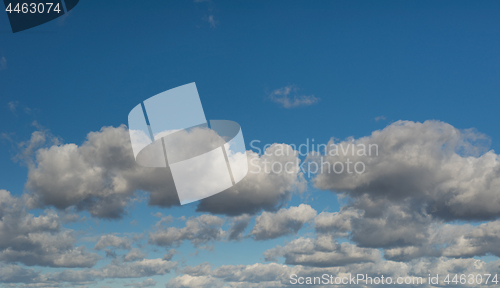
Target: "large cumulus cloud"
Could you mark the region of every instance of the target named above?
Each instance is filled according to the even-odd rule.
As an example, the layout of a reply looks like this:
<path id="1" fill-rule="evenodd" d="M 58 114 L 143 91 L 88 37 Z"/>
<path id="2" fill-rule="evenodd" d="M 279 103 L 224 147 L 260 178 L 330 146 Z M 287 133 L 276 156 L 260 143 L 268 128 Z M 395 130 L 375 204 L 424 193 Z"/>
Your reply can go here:
<path id="1" fill-rule="evenodd" d="M 348 145 L 356 145 L 355 153 L 344 155 L 340 147 L 339 155 L 335 155 L 333 139 L 329 142 L 323 161 L 332 164 L 339 161 L 344 163 L 348 158 L 355 163 L 362 160 L 366 165 L 365 173 L 329 173 L 326 168 L 314 180 L 314 185 L 319 188 L 345 194 L 353 198 L 368 197 L 375 211 L 383 211 L 384 202 L 400 203 L 412 198 L 415 209 L 425 208 L 426 212 L 435 217 L 447 220 L 459 219 L 464 220 L 488 220 L 500 216 L 500 164 L 498 155 L 493 151 L 486 151 L 487 137 L 473 130 L 459 130 L 449 124 L 438 121 L 427 121 L 423 123 L 407 121 L 398 121 L 381 130 L 375 131 L 369 136 L 335 143 L 347 149 Z M 361 144 L 368 148 L 370 144 L 378 146 L 378 156 L 373 145 L 371 156 L 360 156 Z M 317 155 L 308 158 L 312 161 L 320 161 Z"/>
<path id="2" fill-rule="evenodd" d="M 34 161 L 30 162 L 28 178 L 26 185 L 27 190 L 30 194 L 33 207 L 53 206 L 62 209 L 73 206 L 81 210 L 86 210 L 96 217 L 105 218 L 119 218 L 126 212 L 126 208 L 138 190 L 149 192 L 149 204 L 167 207 L 180 204 L 169 168 L 147 168 L 137 165 L 133 156 L 128 132 L 126 126 L 117 127 L 103 127 L 100 131 L 88 133 L 86 141 L 82 145 L 57 143 L 51 146 L 32 150 L 36 151 Z M 300 191 L 304 188 L 305 182 L 299 170 L 295 166 L 292 173 L 266 173 L 263 169 L 259 174 L 251 170 L 247 177 L 228 190 L 200 201 L 197 210 L 228 215 L 254 214 L 262 210 L 276 210 L 287 200 L 294 191 Z M 262 166 L 263 160 L 295 163 L 297 159 L 293 151 L 285 156 L 260 156 L 248 150 L 248 159 L 254 159 L 254 166 Z M 44 141 L 45 137 L 40 137 L 38 130 L 35 134 Z M 277 149 L 277 143 L 268 149 Z"/>
<path id="3" fill-rule="evenodd" d="M 496 221 L 483 224 L 476 228 L 468 224 L 457 224 L 452 221 L 492 221 L 500 216 L 500 164 L 498 155 L 492 150 L 488 151 L 489 138 L 473 130 L 459 130 L 449 124 L 438 121 L 427 121 L 423 123 L 407 121 L 398 121 L 381 130 L 373 132 L 370 136 L 334 143 L 333 138 L 322 155 L 309 155 L 308 160 L 326 166 L 313 180 L 315 187 L 335 192 L 344 204 L 338 213 L 323 212 L 315 220 L 316 233 L 339 237 L 346 237 L 361 247 L 382 248 L 387 259 L 407 261 L 421 257 L 467 257 L 499 254 L 494 244 L 496 240 Z M 361 161 L 367 165 L 364 173 L 335 173 L 328 170 L 326 165 L 337 162 L 346 162 L 348 158 L 353 163 Z M 363 155 L 361 147 L 375 147 L 371 155 Z"/>
<path id="4" fill-rule="evenodd" d="M 73 144 L 67 144 L 55 145 L 37 150 L 35 162 L 30 167 L 26 188 L 31 193 L 34 203 L 41 206 L 50 205 L 62 209 L 72 206 L 89 211 L 93 216 L 105 218 L 120 218 L 125 212 L 125 208 L 136 190 L 150 191 L 150 202 L 167 206 L 178 204 L 178 199 L 174 189 L 173 182 L 165 169 L 144 168 L 137 165 L 134 160 L 131 148 L 129 135 L 125 126 L 115 127 L 104 127 L 98 132 L 92 132 L 87 135 L 87 140 L 80 146 Z"/>

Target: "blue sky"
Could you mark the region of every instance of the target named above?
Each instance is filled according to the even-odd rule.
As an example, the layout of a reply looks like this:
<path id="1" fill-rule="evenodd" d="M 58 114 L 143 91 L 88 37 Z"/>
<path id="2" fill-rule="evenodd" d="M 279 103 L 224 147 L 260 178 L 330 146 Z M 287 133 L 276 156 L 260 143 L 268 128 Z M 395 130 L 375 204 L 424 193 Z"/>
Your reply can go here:
<path id="1" fill-rule="evenodd" d="M 19 33 L 11 33 L 6 14 L 0 12 L 0 59 L 4 59 L 0 67 L 0 148 L 0 187 L 17 197 L 29 192 L 26 186 L 29 169 L 26 163 L 12 160 L 20 150 L 17 143 L 28 141 L 31 133 L 39 128 L 32 126 L 34 120 L 49 134 L 62 139 L 62 145 L 72 143 L 81 146 L 89 133 L 107 126 L 117 127 L 126 123 L 129 111 L 143 100 L 166 90 L 192 82 L 196 83 L 207 119 L 226 119 L 238 122 L 242 127 L 247 148 L 252 140 L 270 143 L 303 144 L 307 138 L 326 144 L 332 137 L 341 140 L 351 136 L 358 139 L 403 120 L 419 123 L 429 120 L 442 121 L 459 130 L 473 128 L 489 137 L 492 151 L 500 151 L 499 108 L 500 102 L 500 1 L 204 1 L 158 1 L 151 3 L 132 1 L 81 1 L 67 16 Z M 170 208 L 147 205 L 149 193 L 138 194 L 141 199 L 127 206 L 128 213 L 120 220 L 98 219 L 84 209 L 76 214 L 87 219 L 63 225 L 83 234 L 75 245 L 84 245 L 91 251 L 98 237 L 110 233 L 126 237 L 132 233 L 145 233 L 145 238 L 134 245 L 148 252 L 148 258 L 162 258 L 168 249 L 148 244 L 148 234 L 159 218 L 151 216 L 157 212 L 175 217 L 196 217 L 205 213 L 195 212 L 198 203 Z M 302 237 L 316 237 L 312 219 L 300 231 L 265 241 L 253 240 L 250 236 L 239 242 L 215 241 L 213 251 L 198 249 L 186 240 L 178 249 L 182 253 L 172 258 L 190 267 L 208 261 L 214 266 L 262 263 L 264 251 Z M 308 180 L 304 193 L 293 193 L 282 209 L 306 203 L 319 213 L 340 211 L 335 185 Z M 273 100 L 272 94 L 286 87 L 292 87 L 291 97 L 302 96 L 319 98 L 316 104 L 287 108 Z M 441 224 L 461 222 L 476 225 L 496 220 L 498 211 L 488 216 L 432 216 Z M 129 280 L 103 279 L 85 285 L 120 287 Z M 152 277 L 160 288 L 176 273 L 172 272 Z M 113 260 L 100 251 L 94 252 L 104 257 L 95 267 L 109 264 Z M 52 204 L 30 211 L 33 215 L 43 215 L 45 209 L 54 209 Z M 67 268 L 27 267 L 43 271 L 62 271 Z M 346 197 L 355 202 L 358 194 L 349 190 Z M 184 228 L 185 219 L 168 224 Z M 474 256 L 492 255 L 497 252 L 488 251 Z M 364 246 L 351 235 L 351 242 Z M 227 230 L 230 226 L 230 220 L 222 226 Z M 89 243 L 83 237 L 95 237 Z M 251 223 L 245 231 L 250 233 Z"/>

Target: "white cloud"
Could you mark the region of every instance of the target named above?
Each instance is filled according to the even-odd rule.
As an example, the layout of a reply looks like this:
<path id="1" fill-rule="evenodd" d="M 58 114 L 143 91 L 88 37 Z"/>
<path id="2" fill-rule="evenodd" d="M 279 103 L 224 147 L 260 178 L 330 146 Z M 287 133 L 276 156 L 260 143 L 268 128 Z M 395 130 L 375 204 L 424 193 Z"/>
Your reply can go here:
<path id="1" fill-rule="evenodd" d="M 228 231 L 228 240 L 241 240 L 243 237 L 243 233 L 249 224 L 252 218 L 252 217 L 246 214 L 232 218 L 232 225 Z"/>
<path id="2" fill-rule="evenodd" d="M 227 282 L 243 282 L 258 283 L 263 282 L 272 281 L 276 280 L 276 274 L 285 272 L 285 265 L 275 264 L 276 263 L 266 264 L 257 263 L 250 265 L 225 265 L 215 269 L 212 271 L 212 275 Z"/>
<path id="3" fill-rule="evenodd" d="M 15 112 L 17 107 L 19 103 L 18 101 L 10 101 L 8 104 L 9 109 L 11 112 Z"/>
<path id="4" fill-rule="evenodd" d="M 210 25 L 210 27 L 215 28 L 218 22 L 218 20 L 217 22 L 214 18 L 214 15 L 209 15 L 207 20 Z"/>
<path id="5" fill-rule="evenodd" d="M 316 239 L 299 237 L 283 247 L 279 246 L 266 251 L 264 254 L 266 261 L 276 261 L 278 257 L 284 257 L 286 264 L 311 266 L 314 267 L 321 267 L 344 266 L 352 263 L 371 262 L 375 262 L 381 258 L 378 249 L 361 248 L 347 242 L 341 243 L 336 243 L 331 237 L 323 236 Z"/>
<path id="6" fill-rule="evenodd" d="M 167 283 L 167 287 L 171 287 L 170 284 L 175 284 L 179 286 L 172 286 L 175 287 L 199 287 L 195 285 L 197 284 L 201 285 L 205 283 L 211 287 L 251 287 L 245 285 L 260 285 L 257 287 L 270 287 L 269 284 L 277 284 L 276 280 L 280 278 L 289 270 L 287 266 L 274 263 L 268 264 L 264 264 L 258 263 L 250 265 L 225 265 L 212 270 L 210 266 L 206 263 L 193 267 L 186 267 L 183 271 L 184 275 L 172 279 L 171 282 Z M 229 286 L 225 286 L 224 284 L 229 284 Z"/>
<path id="7" fill-rule="evenodd" d="M 274 90 L 269 96 L 270 100 L 281 105 L 285 108 L 292 108 L 302 106 L 309 106 L 317 103 L 321 100 L 313 95 L 294 95 L 291 97 L 292 92 L 295 94 L 299 90 L 295 85 L 292 85 Z"/>
<path id="8" fill-rule="evenodd" d="M 130 262 L 143 259 L 147 256 L 146 255 L 144 252 L 137 248 L 134 248 L 125 255 L 123 259 L 126 262 Z M 163 260 L 171 260 L 169 259 L 165 259 L 165 257 L 164 256 Z"/>
<path id="9" fill-rule="evenodd" d="M 379 204 L 377 209 L 382 209 L 379 214 L 369 214 L 372 211 L 364 212 L 363 217 L 357 217 L 359 214 L 350 219 L 352 224 L 351 239 L 355 242 L 365 247 L 382 248 L 386 248 L 402 246 L 419 245 L 426 243 L 429 238 L 429 228 L 433 221 L 432 217 L 428 214 L 413 210 L 411 203 L 405 203 L 398 205 L 384 205 L 376 203 L 375 205 Z M 367 205 L 374 205 L 371 202 Z"/>
<path id="10" fill-rule="evenodd" d="M 379 131 L 373 132 L 371 136 L 358 139 L 350 139 L 336 144 L 340 154 L 335 155 L 331 140 L 322 160 L 329 163 L 344 162 L 349 158 L 352 163 L 359 161 L 366 163 L 366 171 L 361 174 L 328 172 L 327 166 L 313 181 L 317 188 L 330 190 L 347 199 L 345 206 L 337 213 L 321 213 L 315 220 L 316 233 L 339 237 L 345 237 L 363 247 L 383 248 L 385 257 L 392 260 L 405 261 L 422 257 L 466 257 L 490 255 L 499 255 L 497 248 L 496 221 L 483 224 L 473 229 L 468 225 L 453 225 L 444 223 L 455 220 L 490 220 L 500 216 L 500 198 L 496 192 L 500 186 L 500 164 L 498 155 L 491 151 L 487 151 L 489 140 L 486 136 L 472 130 L 459 130 L 446 123 L 435 121 L 421 123 L 398 121 Z M 339 147 L 350 145 L 364 145 L 368 148 L 370 144 L 378 144 L 378 155 L 361 156 L 357 153 L 344 155 Z M 309 155 L 308 160 L 321 162 L 321 155 Z"/>
<path id="11" fill-rule="evenodd" d="M 167 254 L 166 253 L 162 259 L 165 260 L 170 261 L 176 254 L 180 254 L 179 253 L 178 251 L 174 249 L 170 249 Z"/>
<path id="12" fill-rule="evenodd" d="M 7 265 L 0 262 L 0 283 L 35 283 L 43 280 L 39 273 L 38 273 L 33 269 L 27 269 L 17 265 Z"/>
<path id="13" fill-rule="evenodd" d="M 302 204 L 297 207 L 291 207 L 287 209 L 282 209 L 275 213 L 264 212 L 255 219 L 255 225 L 250 234 L 257 240 L 264 240 L 277 238 L 286 235 L 298 232 L 304 224 L 312 220 L 316 215 L 316 211 L 310 206 L 306 204 Z"/>
<path id="14" fill-rule="evenodd" d="M 432 259 L 424 258 L 407 262 L 399 262 L 379 260 L 375 262 L 358 263 L 332 267 L 313 267 L 298 265 L 290 266 L 273 263 L 267 264 L 258 263 L 249 265 L 225 265 L 215 269 L 204 269 L 203 273 L 191 274 L 187 272 L 183 275 L 174 278 L 166 285 L 171 288 L 170 283 L 181 284 L 173 287 L 194 287 L 198 284 L 208 283 L 213 287 L 239 287 L 243 288 L 272 287 L 290 287 L 290 275 L 294 274 L 303 277 L 320 277 L 324 274 L 328 274 L 334 277 L 349 277 L 350 274 L 354 275 L 361 274 L 376 277 L 382 275 L 389 277 L 394 281 L 399 277 L 421 277 L 424 281 L 428 279 L 429 274 L 435 275 L 460 274 L 497 274 L 500 261 L 486 262 L 474 259 L 449 259 L 443 257 Z M 294 287 L 331 287 L 331 284 L 323 285 L 298 285 Z M 357 285 L 353 284 L 348 286 L 359 288 L 371 287 L 370 285 L 366 286 L 363 281 Z M 407 285 L 409 287 L 437 287 L 425 284 Z M 444 277 L 440 277 L 440 286 L 444 286 Z M 380 287 L 391 287 L 395 285 L 385 285 L 379 284 Z M 468 285 L 468 287 L 483 287 L 480 285 Z M 464 286 L 460 285 L 449 287 L 460 287 Z"/>
<path id="15" fill-rule="evenodd" d="M 314 180 L 315 186 L 320 189 L 328 189 L 337 193 L 343 193 L 355 199 L 365 197 L 373 204 L 385 205 L 384 201 L 399 203 L 412 199 L 412 209 L 417 210 L 425 209 L 430 215 L 447 220 L 485 220 L 500 217 L 500 195 L 496 192 L 500 186 L 500 163 L 498 155 L 491 151 L 485 151 L 489 140 L 485 135 L 469 130 L 459 130 L 446 123 L 435 121 L 428 121 L 421 123 L 406 121 L 398 121 L 381 130 L 373 132 L 371 136 L 336 143 L 340 147 L 365 145 L 367 152 L 370 144 L 378 144 L 378 156 L 374 155 L 376 149 L 372 147 L 372 156 L 359 156 L 357 152 L 353 155 L 349 152 L 345 157 L 339 147 L 339 155 L 335 155 L 333 148 L 328 150 L 322 160 L 331 164 L 338 162 L 346 162 L 348 157 L 352 164 L 362 160 L 366 165 L 365 172 L 361 174 L 344 172 L 339 174 L 324 169 Z M 309 160 L 320 162 L 319 156 L 310 156 Z M 328 147 L 335 147 L 331 140 Z M 371 210 L 383 211 L 376 207 Z M 379 203 L 377 199 L 385 199 Z"/>
<path id="16" fill-rule="evenodd" d="M 173 262 L 164 260 L 159 258 L 157 259 L 145 259 L 138 261 L 128 263 L 124 264 L 114 264 L 107 266 L 102 269 L 103 273 L 102 277 L 111 278 L 132 278 L 145 277 L 157 275 L 163 275 L 169 273 L 171 269 L 175 268 L 177 266 L 177 262 Z"/>
<path id="17" fill-rule="evenodd" d="M 26 206 L 23 199 L 14 197 L 8 192 L 4 190 L 0 190 L 0 261 L 7 263 L 22 263 L 29 266 L 34 265 L 57 267 L 92 267 L 101 257 L 94 253 L 87 252 L 84 246 L 76 247 L 74 245 L 76 241 L 75 236 L 73 231 L 62 227 L 61 220 L 53 210 L 47 210 L 39 216 L 35 216 L 25 211 Z"/>
<path id="18" fill-rule="evenodd" d="M 169 169 L 141 167 L 135 163 L 127 129 L 123 125 L 117 128 L 104 127 L 98 132 L 89 133 L 85 142 L 81 146 L 57 143 L 49 148 L 41 148 L 36 139 L 24 143 L 26 148 L 22 154 L 36 154 L 36 158 L 30 166 L 26 187 L 30 194 L 30 202 L 35 207 L 53 206 L 59 209 L 74 207 L 80 210 L 86 210 L 93 216 L 103 218 L 120 218 L 126 213 L 125 209 L 134 197 L 136 190 L 149 191 L 149 205 L 168 207 L 180 204 Z M 262 210 L 275 210 L 288 200 L 292 192 L 302 190 L 306 182 L 299 170 L 295 169 L 292 173 L 248 173 L 247 177 L 229 189 L 199 202 L 198 211 L 231 215 L 254 214 Z M 261 156 L 249 151 L 248 155 L 255 165 L 264 167 L 263 160 L 285 163 L 297 161 L 294 154 L 283 156 Z M 44 136 L 44 143 L 51 139 L 46 131 L 37 133 Z M 278 144 L 274 144 L 268 151 L 276 150 Z"/>
<path id="19" fill-rule="evenodd" d="M 296 233 L 307 223 L 314 221 L 315 237 L 304 236 L 264 252 L 265 260 L 274 261 L 284 258 L 284 265 L 278 263 L 245 265 L 226 265 L 214 269 L 210 263 L 184 267 L 181 275 L 172 278 L 166 287 L 280 287 L 288 285 L 290 272 L 310 275 L 358 273 L 378 275 L 422 275 L 426 278 L 428 273 L 466 273 L 493 272 L 498 270 L 499 260 L 487 263 L 469 257 L 491 255 L 500 256 L 500 221 L 492 221 L 476 226 L 446 222 L 456 220 L 494 219 L 499 216 L 497 191 L 498 157 L 493 151 L 486 151 L 481 143 L 488 140 L 484 135 L 468 130 L 458 130 L 445 123 L 434 121 L 419 123 L 401 121 L 367 137 L 351 140 L 358 144 L 378 143 L 379 155 L 368 159 L 366 173 L 361 175 L 342 175 L 320 174 L 314 179 L 316 187 L 330 190 L 347 200 L 338 213 L 323 212 L 319 214 L 309 205 L 280 209 L 294 192 L 304 188 L 305 181 L 298 170 L 293 173 L 249 173 L 247 178 L 230 189 L 200 202 L 197 210 L 236 216 L 222 217 L 207 214 L 187 219 L 185 227 L 171 227 L 174 217 L 156 214 L 159 219 L 149 234 L 148 244 L 165 247 L 175 247 L 188 240 L 197 248 L 210 249 L 215 241 L 242 240 L 254 214 L 262 210 L 275 212 L 262 212 L 247 236 L 257 240 L 271 239 Z M 63 219 L 51 208 L 36 216 L 25 211 L 26 202 L 55 206 L 59 208 L 86 209 L 96 217 L 119 217 L 133 197 L 135 190 L 157 191 L 157 199 L 151 191 L 150 204 L 168 206 L 160 192 L 160 175 L 151 176 L 137 168 L 130 153 L 126 128 L 106 128 L 91 134 L 83 145 L 55 144 L 48 148 L 40 148 L 52 139 L 45 130 L 32 135 L 32 140 L 22 144 L 25 152 L 21 158 L 28 159 L 32 151 L 38 151 L 36 160 L 28 165 L 31 174 L 27 186 L 31 194 L 19 199 L 2 190 L 0 196 L 0 282 L 5 283 L 23 283 L 35 286 L 88 285 L 104 279 L 146 277 L 169 274 L 178 264 L 170 260 L 178 252 L 172 249 L 161 259 L 146 259 L 145 247 L 132 249 L 132 240 L 111 234 L 100 235 L 94 248 L 112 255 L 117 248 L 132 251 L 113 258 L 109 264 L 97 269 L 65 270 L 46 274 L 14 264 L 60 267 L 93 267 L 101 257 L 76 246 L 75 232 L 62 227 Z M 298 160 L 292 152 L 290 156 L 275 156 L 280 145 L 275 144 L 268 149 L 268 155 L 258 155 L 249 151 L 249 157 L 263 169 L 264 161 L 285 163 Z M 142 282 L 126 282 L 127 286 L 146 287 L 154 282 L 146 280 Z M 344 156 L 334 156 L 327 160 L 346 161 Z M 57 177 L 58 173 L 73 180 L 65 182 Z M 351 161 L 366 159 L 355 154 Z M 69 189 L 69 195 L 63 195 L 64 189 Z M 119 205 L 113 205 L 115 198 L 119 199 Z"/>
<path id="20" fill-rule="evenodd" d="M 211 271 L 211 265 L 209 262 L 205 262 L 195 266 L 188 266 L 182 269 L 182 273 L 188 274 L 192 276 L 208 275 Z"/>
<path id="21" fill-rule="evenodd" d="M 291 266 L 274 263 L 264 264 L 259 263 L 248 265 L 226 265 L 216 268 L 190 269 L 189 266 L 183 269 L 184 274 L 172 278 L 165 287 L 246 287 L 288 287 L 290 283 L 290 275 L 295 274 L 301 276 L 320 277 L 326 273 L 336 277 L 349 277 L 349 273 L 354 275 L 361 274 L 390 277 L 394 280 L 398 277 L 416 276 L 427 279 L 429 273 L 442 275 L 453 274 L 496 274 L 498 270 L 499 260 L 487 263 L 483 261 L 471 258 L 467 259 L 449 259 L 445 257 L 438 258 L 423 258 L 405 262 L 383 261 L 361 263 L 332 267 L 311 267 L 299 265 Z M 87 284 L 98 279 L 107 279 L 111 274 L 95 269 L 86 269 L 78 271 L 48 274 L 42 274 L 32 269 L 27 269 L 13 265 L 0 265 L 0 277 L 3 283 L 38 283 L 35 285 L 54 287 L 60 286 L 65 283 L 74 284 Z M 165 263 L 159 265 L 155 264 L 143 265 L 132 265 L 137 270 L 143 269 L 141 273 L 133 275 L 161 274 L 172 269 L 176 265 Z M 358 285 L 350 285 L 354 287 L 366 287 L 363 282 Z M 432 287 L 425 284 L 408 287 Z M 129 270 L 125 268 L 125 272 L 115 276 L 124 276 Z M 331 287 L 331 285 L 317 285 L 313 287 Z M 483 287 L 480 285 L 467 285 L 467 287 Z M 156 266 L 167 266 L 164 270 Z M 311 287 L 310 286 L 293 285 L 299 287 Z M 382 287 L 392 287 L 381 285 L 376 285 Z M 440 277 L 441 281 L 445 277 Z M 439 286 L 445 284 L 441 282 Z"/>
<path id="22" fill-rule="evenodd" d="M 210 276 L 191 276 L 186 274 L 181 276 L 175 277 L 169 280 L 165 287 L 178 288 L 206 288 L 221 287 L 222 283 L 217 279 Z"/>
<path id="23" fill-rule="evenodd" d="M 159 259 L 144 259 L 139 261 L 124 263 L 113 263 L 105 266 L 99 269 L 67 270 L 48 274 L 48 281 L 52 281 L 60 283 L 65 282 L 76 283 L 93 281 L 101 279 L 114 278 L 134 278 L 149 277 L 157 275 L 164 275 L 168 273 L 173 269 L 177 267 L 178 263 Z"/>
<path id="24" fill-rule="evenodd" d="M 6 58 L 2 56 L 0 59 L 0 70 L 4 70 L 7 69 L 7 62 Z"/>
<path id="25" fill-rule="evenodd" d="M 331 212 L 323 212 L 318 215 L 314 220 L 315 230 L 320 233 L 329 233 L 337 236 L 338 237 L 345 237 L 352 229 L 352 220 L 360 217 L 360 212 L 352 209 L 346 209 L 339 212 L 329 213 Z"/>
<path id="26" fill-rule="evenodd" d="M 195 218 L 191 218 L 186 221 L 186 226 L 182 228 L 170 227 L 163 229 L 161 228 L 149 234 L 149 243 L 166 247 L 179 246 L 184 241 L 189 241 L 197 247 L 204 248 L 211 248 L 206 245 L 211 242 L 220 240 L 224 238 L 225 234 L 221 227 L 225 221 L 221 218 L 211 215 L 205 214 Z M 199 246 L 203 244 L 206 246 Z"/>
<path id="27" fill-rule="evenodd" d="M 480 224 L 479 226 L 473 226 L 469 224 L 461 224 L 463 225 L 451 224 L 433 225 L 428 228 L 428 239 L 422 245 L 416 246 L 398 247 L 384 250 L 386 258 L 399 261 L 407 261 L 411 259 L 428 256 L 438 257 L 443 256 L 450 258 L 460 258 L 493 255 L 499 258 L 500 254 L 500 220 Z"/>
<path id="28" fill-rule="evenodd" d="M 149 287 L 153 287 L 158 283 L 151 278 L 149 278 L 141 282 L 132 283 L 124 284 L 124 286 L 134 287 L 136 288 Z"/>
<path id="29" fill-rule="evenodd" d="M 100 132 L 90 133 L 86 142 L 80 147 L 74 144 L 56 145 L 49 148 L 39 149 L 36 154 L 36 163 L 30 169 L 26 186 L 32 194 L 33 201 L 42 205 L 52 205 L 61 210 L 74 205 L 80 209 L 86 209 L 94 216 L 100 217 L 117 218 L 123 214 L 129 198 L 140 185 L 132 174 L 135 172 L 140 175 L 142 171 L 137 169 L 129 150 L 130 142 L 125 126 L 117 128 L 103 128 Z"/>
<path id="30" fill-rule="evenodd" d="M 249 171 L 246 177 L 241 181 L 229 189 L 208 198 L 202 199 L 197 207 L 197 211 L 229 215 L 233 216 L 245 214 L 254 214 L 263 209 L 269 211 L 277 211 L 284 203 L 290 199 L 292 193 L 297 192 L 302 192 L 306 186 L 306 182 L 302 173 L 298 167 L 292 167 L 288 172 L 275 170 L 280 173 L 270 172 L 269 163 L 277 163 L 284 166 L 288 163 L 297 163 L 299 160 L 291 146 L 284 144 L 273 144 L 265 150 L 261 156 L 252 151 L 247 151 L 247 155 L 249 159 Z"/>
<path id="31" fill-rule="evenodd" d="M 469 224 L 445 224 L 439 219 L 434 219 L 428 214 L 414 211 L 409 203 L 396 205 L 388 203 L 384 206 L 369 204 L 374 206 L 382 210 L 379 214 L 366 217 L 365 211 L 349 209 L 343 209 L 338 213 L 331 213 L 323 212 L 315 218 L 315 226 L 317 235 L 331 235 L 335 237 L 346 237 L 364 247 L 383 248 L 385 258 L 397 261 L 408 261 L 412 259 L 423 257 L 468 257 L 492 255 L 500 256 L 500 224 L 499 220 L 484 223 L 478 226 L 473 226 Z"/>
<path id="32" fill-rule="evenodd" d="M 109 234 L 110 235 L 102 235 L 96 244 L 95 243 L 94 249 L 100 250 L 107 247 L 112 247 L 122 249 L 131 249 L 131 243 L 130 239 Z"/>

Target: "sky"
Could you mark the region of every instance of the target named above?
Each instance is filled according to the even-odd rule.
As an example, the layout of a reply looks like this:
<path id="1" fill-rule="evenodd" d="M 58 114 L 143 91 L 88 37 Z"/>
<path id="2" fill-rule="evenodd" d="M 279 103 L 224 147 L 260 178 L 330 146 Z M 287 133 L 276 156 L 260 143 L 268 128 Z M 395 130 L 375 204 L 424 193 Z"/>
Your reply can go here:
<path id="1" fill-rule="evenodd" d="M 500 201 L 499 192 L 500 106 L 500 1 L 158 1 L 152 2 L 83 0 L 65 16 L 25 31 L 12 33 L 6 13 L 0 13 L 0 281 L 6 287 L 288 287 L 291 276 L 343 275 L 357 273 L 398 277 L 459 273 L 469 274 L 500 273 Z M 236 186 L 206 199 L 180 206 L 170 179 L 154 169 L 143 169 L 135 163 L 127 129 L 128 113 L 142 101 L 161 92 L 195 81 L 207 120 L 233 120 L 241 125 L 249 159 L 256 161 L 316 163 L 352 160 L 367 165 L 364 173 L 310 173 L 297 169 L 290 173 L 250 173 Z M 328 150 L 321 155 L 280 155 L 275 151 L 313 142 L 317 144 L 378 145 L 378 155 L 330 155 Z M 439 287 L 425 283 L 414 287 Z"/>

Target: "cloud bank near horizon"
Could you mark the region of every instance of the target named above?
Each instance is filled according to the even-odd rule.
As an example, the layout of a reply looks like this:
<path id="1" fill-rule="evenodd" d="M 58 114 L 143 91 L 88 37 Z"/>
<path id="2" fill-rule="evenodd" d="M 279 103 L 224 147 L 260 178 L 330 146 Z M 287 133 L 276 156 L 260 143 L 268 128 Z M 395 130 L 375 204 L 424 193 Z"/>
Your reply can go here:
<path id="1" fill-rule="evenodd" d="M 86 285 L 109 279 L 148 278 L 125 283 L 132 287 L 146 287 L 160 284 L 169 287 L 286 287 L 292 273 L 311 276 L 326 273 L 340 276 L 350 272 L 399 276 L 425 276 L 429 273 L 498 273 L 500 250 L 500 199 L 498 195 L 500 166 L 498 154 L 488 149 L 489 137 L 473 130 L 459 130 L 449 124 L 438 121 L 415 122 L 398 121 L 365 137 L 340 141 L 346 144 L 378 144 L 379 154 L 366 160 L 366 172 L 362 174 L 320 173 L 308 180 L 297 168 L 291 173 L 251 173 L 235 187 L 199 202 L 197 212 L 173 225 L 173 216 L 157 215 L 160 219 L 148 226 L 143 243 L 124 233 L 100 234 L 87 246 L 77 244 L 85 234 L 66 228 L 68 210 L 79 212 L 69 218 L 90 222 L 77 214 L 87 212 L 96 219 L 123 219 L 130 204 L 140 201 L 137 190 L 148 192 L 148 205 L 167 208 L 178 205 L 175 190 L 169 190 L 173 182 L 164 173 L 137 166 L 134 161 L 126 127 L 104 127 L 99 131 L 89 133 L 83 145 L 64 144 L 46 130 L 35 131 L 31 140 L 22 144 L 23 152 L 17 156 L 28 165 L 27 193 L 17 197 L 0 189 L 0 278 L 2 283 L 45 286 Z M 256 253 L 262 254 L 263 263 L 214 267 L 210 262 L 194 266 L 180 262 L 178 248 L 188 245 L 196 249 L 215 250 L 217 243 L 237 242 L 248 248 L 256 241 L 262 243 L 273 239 L 282 239 L 284 243 Z M 343 204 L 339 211 L 319 211 L 313 201 L 294 206 L 289 203 L 291 196 L 307 189 L 307 180 L 316 188 L 331 191 L 333 197 L 340 197 Z M 299 160 L 292 148 L 292 153 L 277 156 L 274 151 L 283 148 L 274 143 L 263 156 L 249 151 L 248 156 L 261 166 L 266 161 L 285 163 Z M 327 149 L 322 157 L 329 162 L 362 159 L 355 156 L 330 156 Z M 165 250 L 164 258 L 149 258 L 152 250 Z M 164 284 L 154 277 L 169 275 L 173 271 L 178 273 Z M 59 272 L 44 273 L 32 267 L 52 267 Z M 310 154 L 304 161 L 317 161 L 321 155 Z M 493 256 L 495 260 L 487 262 L 473 257 Z M 41 213 L 30 212 L 34 208 L 44 208 Z"/>

